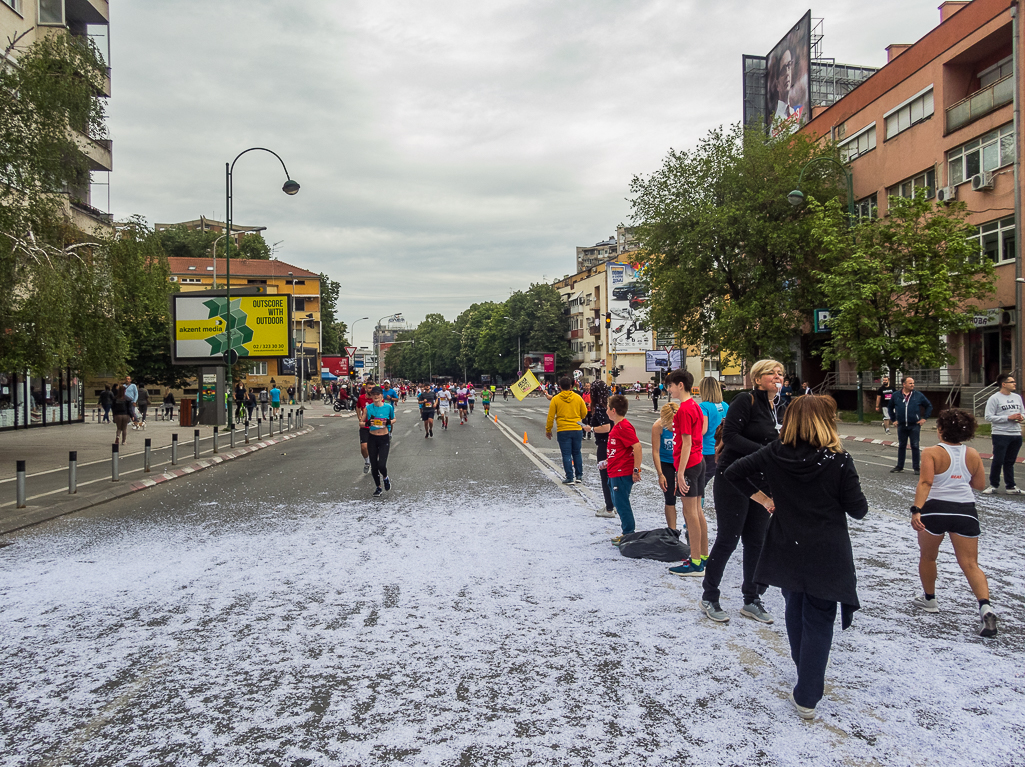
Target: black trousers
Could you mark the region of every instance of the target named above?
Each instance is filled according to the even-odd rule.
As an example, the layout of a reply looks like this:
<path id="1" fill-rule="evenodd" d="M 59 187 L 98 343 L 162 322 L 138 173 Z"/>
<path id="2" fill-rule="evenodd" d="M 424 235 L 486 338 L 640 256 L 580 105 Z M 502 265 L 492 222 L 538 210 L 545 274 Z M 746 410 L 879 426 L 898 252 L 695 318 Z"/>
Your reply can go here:
<path id="1" fill-rule="evenodd" d="M 1003 470 L 1005 485 L 1008 489 L 1015 487 L 1014 470 L 1017 456 L 1022 446 L 1022 436 L 994 434 L 992 435 L 993 453 L 990 474 L 990 484 L 994 487 L 999 487 L 1001 469 Z"/>
<path id="2" fill-rule="evenodd" d="M 793 691 L 795 702 L 801 706 L 814 708 L 823 697 L 825 672 L 828 663 L 837 611 L 837 603 L 825 601 L 802 592 L 793 592 L 783 589 L 782 593 L 786 602 L 785 619 L 792 659 L 797 667 L 798 682 Z"/>
<path id="3" fill-rule="evenodd" d="M 390 448 L 390 435 L 377 435 L 370 433 L 368 440 L 368 450 L 371 468 L 371 473 L 376 485 L 381 487 L 381 477 L 388 477 L 387 465 L 387 461 Z"/>
<path id="4" fill-rule="evenodd" d="M 719 586 L 726 566 L 738 543 L 743 542 L 743 574 L 742 591 L 745 605 L 758 598 L 767 589 L 754 583 L 754 574 L 761 552 L 770 516 L 764 506 L 750 499 L 748 495 L 725 478 L 723 471 L 718 469 L 713 486 L 713 495 L 717 525 L 715 538 L 706 565 L 703 583 L 703 601 L 718 602 L 720 598 Z"/>
<path id="5" fill-rule="evenodd" d="M 607 470 L 600 470 L 601 483 L 604 496 L 605 506 L 606 510 L 612 510 L 614 505 L 608 480 L 608 475 Z M 607 454 L 608 433 L 596 433 L 594 437 L 596 445 L 598 461 L 606 460 Z"/>

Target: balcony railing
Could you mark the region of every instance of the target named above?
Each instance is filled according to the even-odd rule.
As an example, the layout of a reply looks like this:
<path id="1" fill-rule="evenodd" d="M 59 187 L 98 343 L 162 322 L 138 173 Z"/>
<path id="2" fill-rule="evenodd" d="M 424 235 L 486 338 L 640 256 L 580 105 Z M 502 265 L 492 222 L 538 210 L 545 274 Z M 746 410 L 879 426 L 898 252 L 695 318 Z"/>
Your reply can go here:
<path id="1" fill-rule="evenodd" d="M 1009 75 L 978 91 L 968 97 L 946 109 L 946 132 L 950 133 L 974 121 L 1000 107 L 1013 101 L 1014 90 L 1013 75 Z"/>

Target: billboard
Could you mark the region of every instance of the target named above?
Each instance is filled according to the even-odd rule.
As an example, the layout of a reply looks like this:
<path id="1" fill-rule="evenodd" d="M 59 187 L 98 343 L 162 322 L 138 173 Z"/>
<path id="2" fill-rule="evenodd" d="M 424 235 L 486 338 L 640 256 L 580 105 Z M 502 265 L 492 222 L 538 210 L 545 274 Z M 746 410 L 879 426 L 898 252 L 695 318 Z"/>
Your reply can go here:
<path id="1" fill-rule="evenodd" d="M 210 365 L 224 364 L 222 356 L 230 348 L 235 350 L 241 358 L 292 357 L 294 349 L 291 327 L 291 297 L 287 295 L 247 295 L 232 297 L 230 315 L 231 341 L 229 346 L 225 329 L 226 295 L 209 292 L 178 293 L 171 296 L 172 321 L 172 359 L 177 364 L 191 364 Z"/>
<path id="2" fill-rule="evenodd" d="M 348 377 L 349 373 L 349 359 L 345 356 L 323 356 L 321 359 L 321 373 L 327 372 L 337 377 Z"/>
<path id="3" fill-rule="evenodd" d="M 811 116 L 810 98 L 811 86 L 811 10 L 777 43 L 766 58 L 766 81 L 765 122 L 773 135 L 795 131 L 807 123 Z M 772 127 L 777 120 L 782 120 L 785 124 Z"/>
<path id="4" fill-rule="evenodd" d="M 528 352 L 523 359 L 524 370 L 528 370 L 534 373 L 555 373 L 556 356 L 554 353 L 532 352 Z"/>
<path id="5" fill-rule="evenodd" d="M 645 326 L 645 306 L 648 297 L 647 288 L 640 282 L 641 264 L 610 263 L 606 263 L 608 310 L 612 320 L 608 333 L 609 350 L 615 353 L 644 352 L 652 348 L 652 333 Z"/>
<path id="6" fill-rule="evenodd" d="M 685 350 L 675 349 L 671 351 L 663 350 L 647 350 L 645 353 L 645 368 L 646 372 L 667 372 L 683 368 L 686 358 Z"/>

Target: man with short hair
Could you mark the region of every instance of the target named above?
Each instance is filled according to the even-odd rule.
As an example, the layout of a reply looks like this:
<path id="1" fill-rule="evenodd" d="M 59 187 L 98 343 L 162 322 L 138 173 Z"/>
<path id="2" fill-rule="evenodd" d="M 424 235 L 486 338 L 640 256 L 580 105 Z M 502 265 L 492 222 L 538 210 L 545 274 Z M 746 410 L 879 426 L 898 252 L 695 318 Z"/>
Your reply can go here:
<path id="1" fill-rule="evenodd" d="M 891 401 L 898 428 L 898 447 L 897 466 L 890 470 L 891 473 L 901 473 L 904 469 L 907 445 L 910 440 L 914 474 L 919 474 L 920 458 L 920 433 L 921 427 L 932 413 L 932 405 L 922 393 L 915 390 L 915 380 L 911 377 L 906 375 L 902 382 L 902 389 L 894 394 Z M 924 406 L 925 410 L 924 416 L 920 411 Z"/>
<path id="2" fill-rule="evenodd" d="M 551 398 L 546 424 L 546 437 L 551 441 L 553 424 L 557 424 L 557 437 L 566 476 L 563 485 L 582 484 L 582 436 L 584 428 L 581 423 L 587 417 L 587 409 L 582 397 L 571 390 L 573 381 L 566 375 L 559 380 L 560 393 Z"/>
<path id="3" fill-rule="evenodd" d="M 680 369 L 671 372 L 667 377 L 668 390 L 681 402 L 673 420 L 674 448 L 673 464 L 676 471 L 678 491 L 682 497 L 683 516 L 687 527 L 692 559 L 676 567 L 670 568 L 670 572 L 683 576 L 703 576 L 708 555 L 708 541 L 707 522 L 700 508 L 700 500 L 704 487 L 705 462 L 702 453 L 703 437 L 708 425 L 707 417 L 692 397 L 693 375 L 688 370 Z"/>
<path id="4" fill-rule="evenodd" d="M 886 433 L 890 434 L 890 423 L 893 419 L 892 406 L 893 389 L 890 384 L 889 377 L 884 374 L 881 379 L 881 384 L 876 393 L 876 412 L 881 412 L 883 419 L 883 426 Z"/>
<path id="5" fill-rule="evenodd" d="M 420 413 L 425 433 L 425 439 L 433 436 L 433 427 L 435 410 L 435 406 L 438 400 L 438 396 L 429 385 L 417 396 L 420 407 Z"/>
<path id="6" fill-rule="evenodd" d="M 128 408 L 133 430 L 138 430 L 138 415 L 136 409 L 136 404 L 139 394 L 137 385 L 132 382 L 131 376 L 126 376 L 125 383 L 125 398 L 128 402 Z"/>
<path id="7" fill-rule="evenodd" d="M 992 434 L 993 454 L 988 487 L 983 490 L 983 494 L 993 494 L 999 486 L 1001 467 L 1003 469 L 1006 493 L 1010 495 L 1019 495 L 1024 493 L 1015 486 L 1014 469 L 1016 459 L 1022 445 L 1021 425 L 1025 418 L 1025 409 L 1021 396 L 1015 392 L 1016 379 L 1011 374 L 1000 374 L 997 379 L 999 390 L 988 399 L 985 414 L 986 421 L 992 424 Z"/>

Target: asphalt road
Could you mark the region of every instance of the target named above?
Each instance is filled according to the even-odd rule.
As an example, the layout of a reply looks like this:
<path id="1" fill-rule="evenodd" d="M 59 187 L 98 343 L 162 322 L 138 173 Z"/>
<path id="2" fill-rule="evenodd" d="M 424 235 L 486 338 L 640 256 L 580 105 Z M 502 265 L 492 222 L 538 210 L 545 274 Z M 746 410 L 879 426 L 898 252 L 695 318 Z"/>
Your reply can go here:
<path id="1" fill-rule="evenodd" d="M 601 499 L 592 442 L 585 442 L 585 487 L 559 486 L 557 443 L 544 438 L 545 399 L 495 403 L 499 424 L 485 420 L 479 405 L 470 422 L 424 438 L 415 404 L 399 405 L 389 468 L 393 490 L 373 500 L 352 418 L 321 419 L 313 435 L 6 537 L 0 556 L 0 745 L 0 765 L 328 765 L 668 764 L 698 759 L 704 764 L 944 764 L 979 750 L 979 732 L 987 732 L 987 762 L 1003 765 L 1025 760 L 1021 723 L 1025 688 L 1020 672 L 1025 584 L 1021 572 L 1021 499 L 983 498 L 983 558 L 1001 620 L 1001 636 L 987 643 L 974 635 L 972 599 L 948 552 L 941 563 L 941 614 L 924 617 L 911 610 L 917 555 L 904 512 L 914 488 L 914 475 L 890 476 L 894 450 L 852 443 L 873 513 L 852 528 L 864 606 L 853 630 L 838 636 L 819 723 L 810 726 L 796 720 L 785 699 L 794 679 L 781 620 L 768 627 L 739 618 L 739 558 L 726 570 L 723 604 L 735 617 L 728 626 L 713 625 L 696 610 L 701 584 L 669 575 L 663 563 L 626 560 L 608 542 L 619 522 L 592 516 Z M 633 494 L 639 529 L 663 526 L 662 501 L 650 472 Z M 631 417 L 645 443 L 654 419 L 649 401 L 630 399 Z M 780 616 L 783 600 L 771 589 L 765 604 Z"/>

